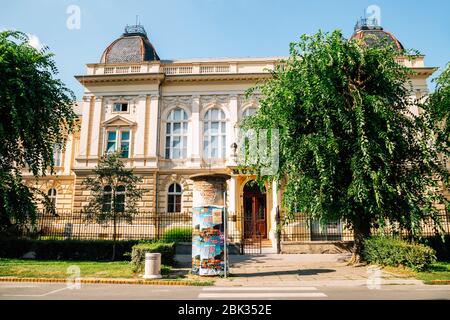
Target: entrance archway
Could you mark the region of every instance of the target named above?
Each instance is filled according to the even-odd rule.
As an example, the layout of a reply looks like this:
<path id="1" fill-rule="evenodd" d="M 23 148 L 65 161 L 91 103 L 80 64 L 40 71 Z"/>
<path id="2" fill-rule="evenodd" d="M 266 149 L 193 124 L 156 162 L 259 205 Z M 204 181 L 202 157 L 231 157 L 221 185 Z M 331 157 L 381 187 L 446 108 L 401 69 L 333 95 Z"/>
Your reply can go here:
<path id="1" fill-rule="evenodd" d="M 255 181 L 251 180 L 245 184 L 243 191 L 244 229 L 244 239 L 251 239 L 258 238 L 267 239 L 267 216 L 266 193 L 265 189 L 261 190 Z"/>

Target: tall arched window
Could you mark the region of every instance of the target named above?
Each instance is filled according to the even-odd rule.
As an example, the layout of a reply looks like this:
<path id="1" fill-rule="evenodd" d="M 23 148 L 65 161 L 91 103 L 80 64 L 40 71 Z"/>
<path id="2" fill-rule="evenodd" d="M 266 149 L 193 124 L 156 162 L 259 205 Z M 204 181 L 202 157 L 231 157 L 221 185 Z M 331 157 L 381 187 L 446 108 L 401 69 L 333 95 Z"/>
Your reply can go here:
<path id="1" fill-rule="evenodd" d="M 118 212 L 124 212 L 125 208 L 125 200 L 126 196 L 125 195 L 126 191 L 124 186 L 118 186 L 115 191 L 115 211 Z M 108 185 L 103 188 L 103 200 L 102 209 L 104 212 L 109 211 L 111 211 L 112 207 L 113 197 L 112 187 Z"/>
<path id="2" fill-rule="evenodd" d="M 205 158 L 225 158 L 226 142 L 226 121 L 224 112 L 221 109 L 214 108 L 207 111 L 204 118 L 203 143 L 203 153 Z"/>
<path id="3" fill-rule="evenodd" d="M 188 117 L 185 111 L 180 108 L 176 108 L 169 113 L 166 124 L 166 133 L 165 156 L 166 159 L 178 159 L 187 157 L 187 139 L 188 121 Z"/>
<path id="4" fill-rule="evenodd" d="M 107 212 L 107 211 L 111 211 L 112 195 L 112 190 L 111 186 L 108 185 L 103 188 L 103 198 L 102 211 Z"/>
<path id="5" fill-rule="evenodd" d="M 50 188 L 52 189 L 49 189 L 47 194 L 50 202 L 53 206 L 54 207 L 56 207 L 57 194 L 57 190 L 54 188 Z"/>
<path id="6" fill-rule="evenodd" d="M 168 198 L 167 211 L 170 212 L 181 212 L 181 204 L 182 190 L 181 186 L 177 183 L 174 183 L 169 186 L 168 193 Z"/>
<path id="7" fill-rule="evenodd" d="M 118 186 L 116 190 L 116 212 L 124 212 L 125 210 L 125 186 Z"/>

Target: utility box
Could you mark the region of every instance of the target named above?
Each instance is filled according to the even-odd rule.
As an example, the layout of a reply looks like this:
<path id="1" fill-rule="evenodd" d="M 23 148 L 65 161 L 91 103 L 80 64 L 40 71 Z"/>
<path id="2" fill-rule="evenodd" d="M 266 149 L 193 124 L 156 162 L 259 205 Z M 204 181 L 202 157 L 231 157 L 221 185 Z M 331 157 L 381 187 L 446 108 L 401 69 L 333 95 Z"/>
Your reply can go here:
<path id="1" fill-rule="evenodd" d="M 159 253 L 146 253 L 145 256 L 145 270 L 144 279 L 157 279 L 162 277 L 161 274 L 161 254 Z"/>

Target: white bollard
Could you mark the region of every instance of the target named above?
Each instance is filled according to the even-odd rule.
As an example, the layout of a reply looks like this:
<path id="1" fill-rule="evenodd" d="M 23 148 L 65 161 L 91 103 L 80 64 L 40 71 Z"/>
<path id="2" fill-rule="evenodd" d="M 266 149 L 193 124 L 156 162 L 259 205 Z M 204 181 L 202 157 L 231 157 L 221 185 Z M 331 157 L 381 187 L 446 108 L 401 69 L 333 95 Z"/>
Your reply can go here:
<path id="1" fill-rule="evenodd" d="M 145 270 L 144 279 L 153 279 L 162 278 L 161 273 L 161 254 L 159 253 L 146 253 L 145 256 Z"/>

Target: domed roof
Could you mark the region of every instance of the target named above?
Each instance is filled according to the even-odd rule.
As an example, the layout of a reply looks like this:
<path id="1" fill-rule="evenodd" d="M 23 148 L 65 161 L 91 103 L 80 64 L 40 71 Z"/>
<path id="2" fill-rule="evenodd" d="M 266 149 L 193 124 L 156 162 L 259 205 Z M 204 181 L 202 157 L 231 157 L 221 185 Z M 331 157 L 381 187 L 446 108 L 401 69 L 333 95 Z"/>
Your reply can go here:
<path id="1" fill-rule="evenodd" d="M 378 25 L 376 19 L 371 20 L 367 19 L 360 19 L 355 26 L 354 31 L 350 39 L 359 39 L 364 40 L 365 44 L 369 46 L 373 46 L 377 41 L 383 39 L 387 39 L 387 41 L 391 43 L 400 51 L 404 49 L 403 45 L 401 43 L 392 33 L 385 31 L 382 27 Z"/>
<path id="2" fill-rule="evenodd" d="M 127 26 L 121 37 L 111 43 L 104 51 L 101 58 L 100 63 L 112 64 L 115 63 L 140 63 L 146 61 L 150 61 L 161 60 L 157 54 L 155 49 L 149 40 L 143 26 L 139 25 L 134 26 Z"/>

